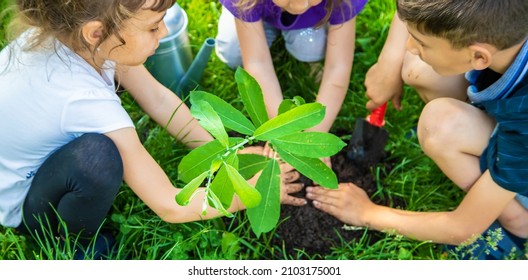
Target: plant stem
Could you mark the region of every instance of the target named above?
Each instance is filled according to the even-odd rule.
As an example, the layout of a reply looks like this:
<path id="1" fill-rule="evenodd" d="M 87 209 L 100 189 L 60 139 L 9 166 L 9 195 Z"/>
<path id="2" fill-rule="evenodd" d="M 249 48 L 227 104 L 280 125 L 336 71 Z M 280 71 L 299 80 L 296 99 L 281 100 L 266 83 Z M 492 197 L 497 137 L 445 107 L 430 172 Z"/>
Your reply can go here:
<path id="1" fill-rule="evenodd" d="M 249 137 L 245 139 L 243 139 L 245 140 L 232 147 L 228 149 L 224 155 L 222 155 L 222 158 L 224 158 L 226 157 L 233 152 L 237 150 L 241 147 L 250 142 L 254 140 L 254 137 Z"/>

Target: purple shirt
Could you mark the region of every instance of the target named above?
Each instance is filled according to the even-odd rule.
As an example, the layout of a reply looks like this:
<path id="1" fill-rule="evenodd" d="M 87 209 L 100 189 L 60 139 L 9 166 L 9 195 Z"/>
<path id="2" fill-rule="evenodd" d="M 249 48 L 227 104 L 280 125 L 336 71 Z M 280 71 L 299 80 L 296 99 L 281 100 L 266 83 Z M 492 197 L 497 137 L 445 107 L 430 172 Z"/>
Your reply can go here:
<path id="1" fill-rule="evenodd" d="M 302 14 L 298 15 L 292 15 L 286 12 L 283 12 L 281 8 L 275 5 L 272 0 L 261 0 L 252 10 L 246 11 L 242 14 L 238 10 L 233 4 L 239 0 L 220 0 L 221 4 L 232 13 L 235 17 L 247 22 L 255 22 L 261 20 L 280 30 L 290 30 L 307 28 L 316 26 L 317 23 L 325 17 L 326 13 L 325 6 L 327 2 L 332 0 L 324 0 L 319 4 L 312 7 Z M 355 17 L 365 6 L 368 0 L 350 0 L 338 7 L 334 7 L 328 22 L 332 25 L 341 24 Z"/>

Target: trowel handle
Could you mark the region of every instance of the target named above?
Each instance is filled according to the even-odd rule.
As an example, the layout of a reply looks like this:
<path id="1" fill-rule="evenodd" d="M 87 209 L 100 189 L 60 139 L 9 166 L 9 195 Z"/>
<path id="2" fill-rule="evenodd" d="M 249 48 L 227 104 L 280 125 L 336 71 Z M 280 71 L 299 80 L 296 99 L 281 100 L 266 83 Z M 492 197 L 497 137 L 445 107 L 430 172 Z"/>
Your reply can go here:
<path id="1" fill-rule="evenodd" d="M 367 116 L 366 120 L 371 124 L 375 126 L 380 127 L 384 125 L 385 124 L 384 117 L 387 105 L 387 102 L 385 103 L 379 107 L 373 110 L 369 116 Z"/>

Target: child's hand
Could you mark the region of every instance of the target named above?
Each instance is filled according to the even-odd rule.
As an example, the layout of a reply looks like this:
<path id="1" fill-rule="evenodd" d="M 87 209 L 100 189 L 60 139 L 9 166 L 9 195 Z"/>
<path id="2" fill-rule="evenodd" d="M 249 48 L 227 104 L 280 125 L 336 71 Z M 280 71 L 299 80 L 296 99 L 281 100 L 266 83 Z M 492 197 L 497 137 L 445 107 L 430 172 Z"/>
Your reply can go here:
<path id="1" fill-rule="evenodd" d="M 401 65 L 385 67 L 382 62 L 378 62 L 371 67 L 367 72 L 365 79 L 366 95 L 369 100 L 366 105 L 367 109 L 371 111 L 380 106 L 387 101 L 391 100 L 394 106 L 397 110 L 401 110 L 401 98 L 403 91 L 403 82 L 401 78 Z"/>
<path id="2" fill-rule="evenodd" d="M 293 183 L 300 178 L 300 173 L 295 170 L 290 165 L 285 163 L 280 163 L 281 175 L 281 181 L 280 192 L 281 204 L 284 204 L 296 206 L 302 206 L 307 203 L 306 199 L 292 196 L 290 195 L 298 192 L 302 190 L 305 184 L 299 183 Z"/>
<path id="3" fill-rule="evenodd" d="M 292 166 L 286 163 L 282 162 L 279 163 L 281 172 L 280 175 L 281 182 L 280 189 L 280 200 L 282 204 L 297 206 L 303 206 L 308 202 L 303 198 L 296 197 L 289 195 L 301 191 L 304 186 L 302 183 L 293 183 L 300 178 L 300 173 L 295 170 Z M 271 155 L 276 154 L 268 145 L 268 151 L 264 151 L 266 147 L 256 146 L 249 146 L 239 151 L 239 153 L 244 154 L 251 153 L 265 156 L 271 154 Z M 254 177 L 249 180 L 250 184 L 255 185 L 255 184 L 261 174 L 260 170 Z"/>
<path id="4" fill-rule="evenodd" d="M 375 204 L 372 203 L 365 191 L 354 184 L 350 183 L 340 183 L 338 189 L 328 189 L 320 186 L 308 187 L 306 188 L 307 198 L 313 200 L 313 205 L 317 208 L 335 217 L 346 224 L 357 226 L 366 226 L 364 216 Z"/>

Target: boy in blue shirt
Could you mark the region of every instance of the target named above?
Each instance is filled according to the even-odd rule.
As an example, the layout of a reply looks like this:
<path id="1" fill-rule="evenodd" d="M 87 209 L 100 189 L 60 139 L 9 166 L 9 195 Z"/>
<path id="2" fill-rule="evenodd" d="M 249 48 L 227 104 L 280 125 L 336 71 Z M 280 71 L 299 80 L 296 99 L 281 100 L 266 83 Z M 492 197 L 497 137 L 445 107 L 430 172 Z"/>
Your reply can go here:
<path id="1" fill-rule="evenodd" d="M 452 98 L 438 98 L 427 103 L 421 114 L 418 126 L 418 139 L 423 150 L 455 184 L 468 193 L 454 211 L 428 213 L 399 210 L 373 204 L 363 190 L 351 183 L 343 184 L 335 191 L 312 186 L 307 189 L 307 197 L 314 200 L 314 205 L 348 224 L 363 226 L 382 231 L 393 231 L 412 238 L 454 245 L 472 242 L 489 227 L 502 227 L 505 232 L 503 245 L 510 240 L 510 245 L 491 252 L 492 258 L 503 258 L 512 247 L 522 251 L 528 235 L 528 98 L 528 25 L 526 19 L 528 12 L 528 0 L 479 0 L 469 1 L 447 0 L 397 0 L 398 15 L 405 24 L 410 35 L 406 47 L 409 52 L 418 56 L 439 74 L 445 76 L 465 73 L 470 85 L 467 89 L 469 103 Z"/>

